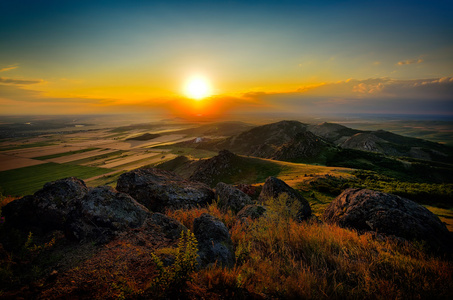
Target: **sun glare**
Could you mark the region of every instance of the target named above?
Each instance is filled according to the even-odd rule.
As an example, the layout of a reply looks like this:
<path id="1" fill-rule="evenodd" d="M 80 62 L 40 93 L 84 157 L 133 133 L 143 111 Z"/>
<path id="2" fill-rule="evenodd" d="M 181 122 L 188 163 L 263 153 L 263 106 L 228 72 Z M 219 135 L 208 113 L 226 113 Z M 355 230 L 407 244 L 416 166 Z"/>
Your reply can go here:
<path id="1" fill-rule="evenodd" d="M 184 91 L 185 95 L 190 98 L 197 100 L 200 100 L 211 95 L 212 94 L 210 85 L 207 79 L 206 78 L 197 76 L 198 77 L 193 77 L 188 80 L 185 86 Z"/>

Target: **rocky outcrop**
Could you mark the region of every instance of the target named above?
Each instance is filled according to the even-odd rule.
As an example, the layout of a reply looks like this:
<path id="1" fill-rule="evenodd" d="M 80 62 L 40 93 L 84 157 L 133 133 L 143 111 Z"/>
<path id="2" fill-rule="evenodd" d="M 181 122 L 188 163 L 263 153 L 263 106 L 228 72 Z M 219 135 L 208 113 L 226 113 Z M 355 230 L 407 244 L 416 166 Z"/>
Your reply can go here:
<path id="1" fill-rule="evenodd" d="M 246 194 L 240 190 L 230 185 L 226 184 L 220 181 L 215 188 L 215 199 L 217 200 L 220 207 L 226 209 L 230 209 L 236 213 L 240 211 L 243 207 L 249 204 L 253 204 L 251 198 Z"/>
<path id="2" fill-rule="evenodd" d="M 235 254 L 231 238 L 227 228 L 224 223 L 211 215 L 205 213 L 194 220 L 194 234 L 198 241 L 198 262 L 200 267 L 202 268 L 215 263 L 219 266 L 228 267 L 230 268 L 234 266 L 235 262 Z"/>
<path id="3" fill-rule="evenodd" d="M 87 238 L 97 240 L 101 242 L 107 241 L 118 233 L 129 228 L 135 228 L 141 226 L 150 214 L 147 208 L 140 204 L 127 194 L 117 192 L 116 190 L 108 186 L 101 186 L 90 190 L 82 199 L 75 201 L 68 217 L 66 230 L 70 235 L 78 240 L 82 240 Z"/>
<path id="4" fill-rule="evenodd" d="M 2 209 L 8 226 L 33 232 L 38 235 L 55 230 L 63 231 L 67 237 L 79 240 L 87 239 L 105 242 L 118 233 L 127 229 L 141 226 L 150 213 L 146 208 L 138 203 L 128 195 L 121 193 L 110 187 L 105 186 L 94 188 L 88 188 L 82 180 L 72 177 L 47 183 L 38 191 L 34 195 L 26 196 L 10 203 Z"/>
<path id="5" fill-rule="evenodd" d="M 233 175 L 237 171 L 235 168 L 236 164 L 235 162 L 240 158 L 234 154 L 227 150 L 221 150 L 218 155 L 206 160 L 202 161 L 195 171 L 190 177 L 189 180 L 199 181 L 212 186 L 216 184 L 219 177 L 224 177 L 229 175 Z"/>
<path id="6" fill-rule="evenodd" d="M 287 194 L 289 198 L 295 201 L 299 201 L 302 207 L 300 209 L 297 214 L 297 219 L 300 221 L 305 220 L 311 217 L 311 209 L 309 204 L 307 200 L 301 195 L 283 181 L 277 178 L 273 177 L 268 177 L 266 180 L 259 197 L 259 201 L 264 201 L 268 200 L 272 198 L 277 198 L 283 194 Z"/>
<path id="7" fill-rule="evenodd" d="M 89 190 L 83 181 L 74 177 L 70 177 L 52 182 L 46 183 L 42 189 L 38 191 L 33 195 L 26 196 L 10 203 L 2 209 L 2 213 L 5 217 L 6 223 L 14 227 L 33 231 L 35 234 L 39 231 L 64 230 L 69 213 L 74 209 L 74 204 L 86 195 Z"/>
<path id="8" fill-rule="evenodd" d="M 185 231 L 188 229 L 178 221 L 163 214 L 159 213 L 153 213 L 144 223 L 142 227 L 147 228 L 151 228 L 156 231 L 163 234 L 167 238 L 173 240 L 180 238 L 181 231 Z"/>
<path id="9" fill-rule="evenodd" d="M 451 251 L 451 246 L 453 246 L 451 233 L 447 229 L 443 223 L 432 213 L 422 206 L 410 200 L 397 196 L 380 192 L 364 189 L 347 189 L 340 195 L 328 206 L 323 215 L 325 220 L 332 223 L 336 223 L 342 227 L 351 228 L 361 231 L 374 231 L 382 234 L 391 235 L 403 238 L 410 241 L 415 240 L 426 241 L 431 248 L 436 251 Z"/>
<path id="10" fill-rule="evenodd" d="M 206 185 L 202 183 L 186 180 L 172 172 L 151 168 L 145 169 L 138 169 L 122 174 L 119 178 L 117 184 L 117 190 L 128 194 L 153 212 L 163 212 L 167 209 L 187 209 L 205 205 L 211 202 L 214 197 L 214 192 Z"/>
<path id="11" fill-rule="evenodd" d="M 242 221 L 247 219 L 248 218 L 252 219 L 256 219 L 264 215 L 265 214 L 267 210 L 264 206 L 255 204 L 245 206 L 237 215 L 237 218 Z"/>

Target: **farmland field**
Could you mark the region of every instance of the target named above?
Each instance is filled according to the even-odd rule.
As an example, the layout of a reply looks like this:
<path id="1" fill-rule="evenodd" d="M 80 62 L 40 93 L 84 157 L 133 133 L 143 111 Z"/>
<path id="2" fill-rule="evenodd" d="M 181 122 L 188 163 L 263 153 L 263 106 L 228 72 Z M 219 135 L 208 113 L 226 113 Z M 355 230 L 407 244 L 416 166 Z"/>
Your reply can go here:
<path id="1" fill-rule="evenodd" d="M 29 166 L 42 164 L 46 162 L 38 160 L 27 158 L 12 156 L 10 155 L 0 154 L 0 171 L 4 171 L 14 169 L 25 167 Z"/>
<path id="2" fill-rule="evenodd" d="M 0 172 L 0 180 L 2 193 L 6 195 L 12 195 L 16 196 L 32 194 L 41 188 L 45 183 L 68 177 L 76 177 L 82 179 L 84 179 L 111 172 L 113 170 L 102 168 L 90 167 L 66 164 L 47 163 L 43 164 L 10 170 Z"/>

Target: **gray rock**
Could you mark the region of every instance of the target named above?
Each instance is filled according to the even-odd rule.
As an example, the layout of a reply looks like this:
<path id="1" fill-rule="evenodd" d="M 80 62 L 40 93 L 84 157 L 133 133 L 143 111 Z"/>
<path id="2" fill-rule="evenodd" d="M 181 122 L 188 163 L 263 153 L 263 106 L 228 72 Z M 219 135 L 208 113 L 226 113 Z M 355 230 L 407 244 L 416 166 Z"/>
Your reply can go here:
<path id="1" fill-rule="evenodd" d="M 282 194 L 286 193 L 290 199 L 299 201 L 302 207 L 297 214 L 297 219 L 300 221 L 305 220 L 311 217 L 311 209 L 309 204 L 307 200 L 292 188 L 283 181 L 277 178 L 273 177 L 268 177 L 266 180 L 259 197 L 259 201 L 265 201 L 271 198 L 278 198 Z"/>
<path id="2" fill-rule="evenodd" d="M 123 174 L 119 177 L 117 185 L 117 190 L 128 194 L 152 211 L 157 212 L 165 212 L 166 209 L 187 209 L 205 205 L 211 202 L 214 197 L 214 193 L 206 184 L 186 180 L 172 172 L 151 168 L 145 169 L 137 169 Z"/>
<path id="3" fill-rule="evenodd" d="M 67 226 L 67 233 L 78 240 L 89 239 L 94 239 L 103 242 L 108 240 L 119 232 L 123 231 L 129 228 L 135 228 L 141 226 L 150 214 L 147 208 L 140 204 L 130 196 L 124 193 L 120 193 L 111 187 L 107 186 L 101 186 L 90 190 L 82 199 L 78 200 L 73 203 L 74 207 L 68 217 Z"/>
<path id="4" fill-rule="evenodd" d="M 453 244 L 451 234 L 437 216 L 422 206 L 410 200 L 397 196 L 367 189 L 347 189 L 330 204 L 325 211 L 323 217 L 327 222 L 336 223 L 342 227 L 351 228 L 361 231 L 374 231 L 381 234 L 390 235 L 403 238 L 410 241 L 415 240 L 426 241 L 433 251 L 450 252 Z"/>
<path id="5" fill-rule="evenodd" d="M 187 229 L 185 226 L 175 219 L 169 217 L 163 214 L 159 213 L 153 213 L 145 222 L 142 227 L 149 227 L 163 234 L 166 238 L 171 239 L 179 239 L 180 237 L 181 231 L 186 231 Z"/>
<path id="6" fill-rule="evenodd" d="M 240 190 L 230 185 L 224 183 L 219 181 L 215 188 L 215 198 L 219 202 L 220 207 L 233 210 L 236 213 L 240 211 L 243 207 L 249 204 L 253 204 L 251 198 L 246 194 Z"/>
<path id="7" fill-rule="evenodd" d="M 211 215 L 205 213 L 194 220 L 194 233 L 198 241 L 199 252 L 198 250 L 199 257 L 198 261 L 201 268 L 205 267 L 211 264 L 217 263 L 217 265 L 232 268 L 235 263 L 235 254 L 231 238 L 227 228 L 224 223 Z"/>
<path id="8" fill-rule="evenodd" d="M 45 231 L 56 230 L 63 230 L 67 220 L 67 216 L 73 208 L 74 202 L 82 198 L 87 194 L 89 190 L 83 181 L 73 177 L 70 177 L 52 182 L 46 183 L 42 189 L 38 191 L 33 195 L 26 196 L 10 203 L 3 208 L 2 213 L 5 217 L 6 223 L 14 227 L 29 230 L 36 231 L 37 229 Z"/>
<path id="9" fill-rule="evenodd" d="M 256 219 L 262 216 L 266 213 L 267 209 L 263 206 L 261 205 L 251 204 L 253 205 L 248 205 L 243 208 L 237 215 L 237 218 L 242 221 L 242 220 L 246 220 L 248 218 L 252 219 Z"/>

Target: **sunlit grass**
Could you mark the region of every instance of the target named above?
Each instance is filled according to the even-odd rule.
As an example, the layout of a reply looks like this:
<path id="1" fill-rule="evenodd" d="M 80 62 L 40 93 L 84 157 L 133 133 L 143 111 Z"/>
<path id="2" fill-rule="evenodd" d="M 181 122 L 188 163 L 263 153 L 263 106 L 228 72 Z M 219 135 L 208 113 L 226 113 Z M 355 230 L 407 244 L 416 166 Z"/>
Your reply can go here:
<path id="1" fill-rule="evenodd" d="M 425 205 L 426 208 L 439 217 L 440 220 L 445 223 L 448 230 L 452 232 L 453 232 L 453 210 L 452 208 L 448 209 Z"/>
<path id="2" fill-rule="evenodd" d="M 356 298 L 364 299 L 401 298 L 447 298 L 453 294 L 452 277 L 453 266 L 451 262 L 424 253 L 422 248 L 408 244 L 399 244 L 393 240 L 377 239 L 370 234 L 360 234 L 337 226 L 313 222 L 298 223 L 275 215 L 242 223 L 234 221 L 230 212 L 223 213 L 215 207 L 174 212 L 170 215 L 190 227 L 194 218 L 206 211 L 227 222 L 236 251 L 237 265 L 232 269 L 224 269 L 216 267 L 196 272 L 187 292 L 193 300 L 198 297 L 210 298 L 231 297 L 245 298 L 251 295 L 265 295 L 275 298 L 293 299 L 320 298 L 325 299 Z"/>

